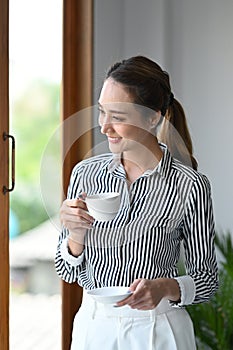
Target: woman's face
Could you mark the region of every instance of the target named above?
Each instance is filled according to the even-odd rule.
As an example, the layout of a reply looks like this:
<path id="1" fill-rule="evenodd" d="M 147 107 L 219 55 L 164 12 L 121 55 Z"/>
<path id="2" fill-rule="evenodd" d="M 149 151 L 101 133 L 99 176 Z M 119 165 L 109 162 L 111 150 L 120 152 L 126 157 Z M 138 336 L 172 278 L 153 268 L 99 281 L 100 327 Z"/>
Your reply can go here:
<path id="1" fill-rule="evenodd" d="M 154 117 L 146 118 L 141 115 L 136 105 L 134 105 L 132 98 L 127 92 L 122 84 L 115 82 L 112 78 L 108 78 L 105 82 L 101 91 L 99 101 L 99 123 L 101 127 L 101 132 L 107 136 L 111 152 L 116 153 L 120 153 L 130 151 L 136 151 L 143 146 L 147 147 L 149 141 L 151 141 L 151 137 L 154 137 L 151 132 L 154 120 L 160 118 L 154 112 Z"/>

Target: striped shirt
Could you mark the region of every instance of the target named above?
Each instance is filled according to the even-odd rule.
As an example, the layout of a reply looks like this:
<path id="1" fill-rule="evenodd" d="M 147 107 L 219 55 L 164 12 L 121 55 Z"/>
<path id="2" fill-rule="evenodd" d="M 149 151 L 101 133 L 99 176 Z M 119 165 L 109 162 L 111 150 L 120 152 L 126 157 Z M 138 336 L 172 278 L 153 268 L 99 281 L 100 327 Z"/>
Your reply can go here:
<path id="1" fill-rule="evenodd" d="M 129 186 L 126 178 L 126 174 L 119 155 L 105 154 L 82 161 L 73 168 L 68 191 L 68 199 L 75 199 L 80 193 L 85 192 L 89 195 L 96 193 L 109 192 L 121 192 L 121 205 L 118 214 L 112 221 L 102 222 L 95 220 L 93 228 L 86 231 L 84 252 L 77 258 L 69 254 L 67 244 L 68 229 L 63 228 L 59 238 L 57 253 L 55 259 L 55 265 L 58 275 L 68 283 L 77 282 L 86 289 L 108 286 L 128 286 L 137 278 L 155 279 L 159 277 L 176 278 L 181 290 L 181 305 L 206 301 L 216 291 L 218 284 L 217 265 L 214 246 L 214 237 L 215 233 L 210 185 L 208 179 L 203 175 L 184 165 L 172 157 L 165 145 L 160 145 L 163 152 L 163 157 L 155 169 L 147 171 Z M 184 248 L 186 275 L 178 276 L 177 264 L 180 257 L 181 241 Z"/>

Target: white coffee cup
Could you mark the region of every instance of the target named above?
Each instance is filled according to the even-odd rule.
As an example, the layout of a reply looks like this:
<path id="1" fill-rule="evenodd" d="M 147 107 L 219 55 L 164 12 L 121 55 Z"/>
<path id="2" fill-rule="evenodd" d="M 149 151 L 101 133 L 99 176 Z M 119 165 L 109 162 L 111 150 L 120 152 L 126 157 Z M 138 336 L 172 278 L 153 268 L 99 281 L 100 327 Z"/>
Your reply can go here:
<path id="1" fill-rule="evenodd" d="M 101 221 L 108 221 L 114 219 L 118 212 L 120 207 L 120 193 L 118 192 L 106 192 L 104 193 L 95 193 L 97 194 L 87 196 L 85 200 L 87 207 L 88 211 L 96 220 Z"/>

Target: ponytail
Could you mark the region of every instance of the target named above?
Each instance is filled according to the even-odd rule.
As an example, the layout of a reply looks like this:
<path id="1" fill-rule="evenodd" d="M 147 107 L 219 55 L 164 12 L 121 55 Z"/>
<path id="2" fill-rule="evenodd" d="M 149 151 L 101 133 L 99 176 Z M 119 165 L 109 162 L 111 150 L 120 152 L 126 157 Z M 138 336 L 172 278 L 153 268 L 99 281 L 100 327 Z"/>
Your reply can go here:
<path id="1" fill-rule="evenodd" d="M 196 160 L 193 155 L 193 149 L 191 137 L 189 132 L 185 115 L 184 111 L 180 103 L 174 98 L 173 98 L 171 103 L 167 110 L 162 122 L 161 126 L 157 135 L 159 141 L 165 143 L 172 155 L 183 163 L 190 166 L 197 171 L 198 164 Z"/>

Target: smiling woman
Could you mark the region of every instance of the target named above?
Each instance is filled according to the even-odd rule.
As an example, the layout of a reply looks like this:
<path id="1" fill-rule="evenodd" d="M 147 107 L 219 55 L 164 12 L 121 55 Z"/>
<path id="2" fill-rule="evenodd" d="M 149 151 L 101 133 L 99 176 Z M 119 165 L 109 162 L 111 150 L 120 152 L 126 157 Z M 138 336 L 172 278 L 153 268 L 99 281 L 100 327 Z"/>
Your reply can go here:
<path id="1" fill-rule="evenodd" d="M 192 153 L 191 140 L 186 123 L 181 127 L 182 121 L 186 120 L 182 108 L 171 92 L 168 75 L 156 63 L 145 57 L 135 56 L 117 63 L 109 69 L 99 97 L 99 123 L 103 134 L 107 137 L 111 153 L 103 154 L 82 161 L 75 165 L 71 175 L 67 198 L 62 204 L 60 212 L 63 225 L 58 244 L 55 264 L 58 275 L 69 284 L 75 282 L 84 288 L 82 305 L 75 317 L 73 325 L 73 335 L 71 349 L 92 350 L 105 348 L 111 350 L 132 348 L 136 350 L 150 349 L 154 350 L 169 349 L 190 350 L 196 348 L 192 322 L 184 306 L 203 302 L 209 299 L 218 286 L 217 267 L 214 245 L 214 224 L 210 185 L 208 179 L 202 174 L 196 171 L 197 164 Z M 119 192 L 121 197 L 120 208 L 115 217 L 107 221 L 95 220 L 87 210 L 86 196 L 104 192 Z M 115 286 L 126 287 L 130 295 L 116 303 L 117 307 L 107 306 L 93 298 L 90 290 Z M 180 147 L 176 148 L 179 159 L 175 159 L 173 145 L 180 146 L 180 138 L 173 143 L 160 143 L 157 138 L 163 134 L 164 125 L 168 142 L 170 138 L 167 121 L 175 126 L 186 148 Z M 184 275 L 180 276 L 177 265 L 183 240 L 186 270 Z M 186 163 L 187 155 L 191 160 L 189 167 Z M 177 117 L 181 121 L 176 123 Z"/>

